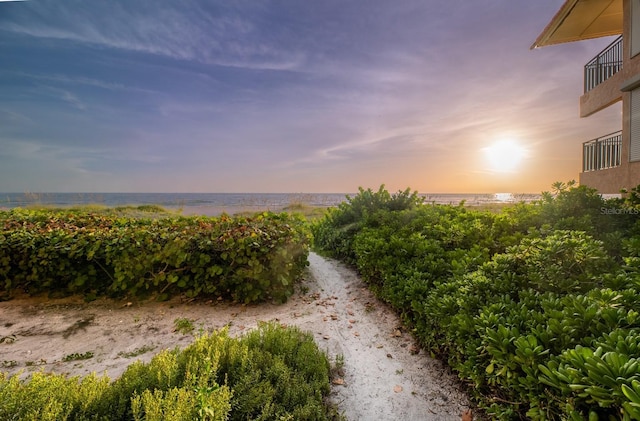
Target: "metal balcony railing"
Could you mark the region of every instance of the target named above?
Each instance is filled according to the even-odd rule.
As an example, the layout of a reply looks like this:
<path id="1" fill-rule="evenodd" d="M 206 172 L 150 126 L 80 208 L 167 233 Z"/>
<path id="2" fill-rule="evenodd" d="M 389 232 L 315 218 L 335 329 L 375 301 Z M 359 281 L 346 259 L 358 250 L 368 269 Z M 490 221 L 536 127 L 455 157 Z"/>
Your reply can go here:
<path id="1" fill-rule="evenodd" d="M 612 168 L 619 166 L 621 162 L 622 140 L 622 132 L 618 131 L 602 137 L 583 143 L 583 172 L 595 171 Z"/>
<path id="2" fill-rule="evenodd" d="M 621 35 L 589 62 L 584 67 L 584 93 L 588 92 L 609 78 L 622 69 L 623 61 L 623 41 Z"/>

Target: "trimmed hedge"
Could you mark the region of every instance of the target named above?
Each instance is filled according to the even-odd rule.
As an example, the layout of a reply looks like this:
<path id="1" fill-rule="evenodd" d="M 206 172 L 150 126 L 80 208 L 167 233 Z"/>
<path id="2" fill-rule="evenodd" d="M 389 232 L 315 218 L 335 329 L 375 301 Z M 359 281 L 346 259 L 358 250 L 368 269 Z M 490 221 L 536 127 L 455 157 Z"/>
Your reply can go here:
<path id="1" fill-rule="evenodd" d="M 618 200 L 607 201 L 586 187 L 558 185 L 556 194 L 544 194 L 540 203 L 509 206 L 499 213 L 475 210 L 461 206 L 422 205 L 409 200 L 409 190 L 392 195 L 382 191 L 361 190 L 360 195 L 332 212 L 312 227 L 316 246 L 355 265 L 374 291 L 398 311 L 423 345 L 433 354 L 445 360 L 470 387 L 471 392 L 492 419 L 581 420 L 640 419 L 640 241 L 638 216 L 640 212 L 634 202 Z M 383 203 L 360 213 L 363 203 Z M 392 210 L 385 203 L 392 201 L 406 205 Z"/>
<path id="2" fill-rule="evenodd" d="M 310 236 L 306 223 L 301 218 L 284 213 L 278 214 L 267 212 L 251 217 L 169 217 L 157 219 L 120 217 L 80 211 L 15 210 L 0 212 L 0 290 L 9 293 L 15 289 L 23 289 L 31 293 L 52 292 L 117 295 L 154 293 L 166 298 L 172 294 L 184 294 L 189 297 L 204 295 L 219 296 L 248 303 L 270 299 L 284 301 L 293 293 L 293 284 L 306 266 Z"/>

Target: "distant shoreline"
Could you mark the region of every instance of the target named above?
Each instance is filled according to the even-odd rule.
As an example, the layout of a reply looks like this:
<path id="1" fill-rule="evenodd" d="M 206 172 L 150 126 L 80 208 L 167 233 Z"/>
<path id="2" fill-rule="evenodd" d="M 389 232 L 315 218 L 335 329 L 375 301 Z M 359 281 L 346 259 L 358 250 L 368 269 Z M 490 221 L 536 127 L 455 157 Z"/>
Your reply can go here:
<path id="1" fill-rule="evenodd" d="M 265 211 L 281 212 L 290 206 L 314 208 L 325 208 L 334 207 L 347 200 L 347 196 L 354 197 L 356 193 L 340 193 L 324 194 L 302 193 L 291 194 L 287 193 L 271 193 L 267 194 L 253 193 L 94 193 L 83 194 L 78 193 L 0 193 L 0 210 L 8 210 L 12 208 L 31 208 L 36 207 L 67 208 L 89 206 L 112 208 L 126 206 L 157 205 L 167 210 L 186 216 L 218 216 L 224 213 L 231 215 L 243 213 L 253 213 Z M 423 199 L 425 204 L 458 205 L 462 203 L 466 206 L 473 207 L 492 206 L 540 200 L 541 194 L 514 194 L 510 193 L 468 194 L 442 193 L 444 194 L 419 194 Z"/>

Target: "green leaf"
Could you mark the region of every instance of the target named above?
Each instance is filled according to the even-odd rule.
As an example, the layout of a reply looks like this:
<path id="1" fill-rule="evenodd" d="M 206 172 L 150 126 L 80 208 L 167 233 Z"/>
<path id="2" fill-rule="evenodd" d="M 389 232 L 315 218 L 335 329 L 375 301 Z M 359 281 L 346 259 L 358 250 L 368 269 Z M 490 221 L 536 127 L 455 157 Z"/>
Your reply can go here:
<path id="1" fill-rule="evenodd" d="M 494 363 L 491 363 L 486 367 L 485 372 L 488 374 L 492 374 L 494 371 Z"/>

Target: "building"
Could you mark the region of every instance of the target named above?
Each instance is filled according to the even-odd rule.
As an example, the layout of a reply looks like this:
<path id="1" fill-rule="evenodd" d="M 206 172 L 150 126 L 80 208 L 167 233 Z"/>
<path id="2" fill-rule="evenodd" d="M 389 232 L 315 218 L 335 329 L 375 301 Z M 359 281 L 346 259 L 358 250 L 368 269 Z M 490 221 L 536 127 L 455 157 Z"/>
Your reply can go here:
<path id="1" fill-rule="evenodd" d="M 586 118 L 622 100 L 622 113 L 621 130 L 614 133 L 594 133 L 594 139 L 587 141 L 583 144 L 582 158 L 583 166 L 580 176 L 580 184 L 596 188 L 601 194 L 618 194 L 622 188 L 629 189 L 640 185 L 640 0 L 566 0 L 559 10 L 533 44 L 532 48 L 609 36 L 618 36 L 609 46 L 584 65 L 584 92 L 580 99 L 580 116 Z"/>

